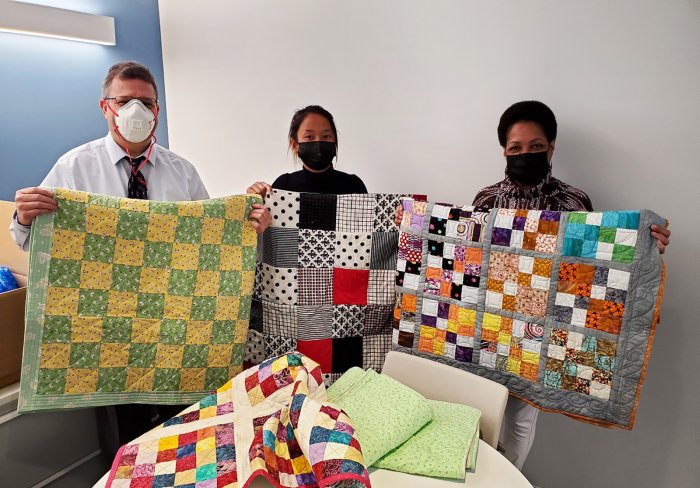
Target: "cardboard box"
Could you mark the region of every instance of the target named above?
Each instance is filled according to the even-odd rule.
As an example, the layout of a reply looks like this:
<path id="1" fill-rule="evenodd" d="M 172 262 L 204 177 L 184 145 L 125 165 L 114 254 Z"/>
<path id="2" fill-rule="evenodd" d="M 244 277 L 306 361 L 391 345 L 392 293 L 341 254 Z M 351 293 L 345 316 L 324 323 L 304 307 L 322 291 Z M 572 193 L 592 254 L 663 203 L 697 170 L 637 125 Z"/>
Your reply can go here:
<path id="1" fill-rule="evenodd" d="M 14 242 L 8 229 L 15 209 L 14 202 L 0 201 L 0 266 L 7 266 L 14 274 L 20 288 L 0 294 L 0 388 L 18 382 L 20 377 L 24 331 L 24 317 L 28 268 L 28 254 L 20 249 Z"/>

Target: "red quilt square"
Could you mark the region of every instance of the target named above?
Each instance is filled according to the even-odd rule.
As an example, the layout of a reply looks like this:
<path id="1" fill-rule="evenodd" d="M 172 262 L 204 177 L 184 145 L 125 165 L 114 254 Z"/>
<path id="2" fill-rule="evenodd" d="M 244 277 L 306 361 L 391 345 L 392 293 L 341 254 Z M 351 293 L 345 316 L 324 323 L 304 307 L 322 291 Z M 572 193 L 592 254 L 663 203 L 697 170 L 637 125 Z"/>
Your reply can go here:
<path id="1" fill-rule="evenodd" d="M 369 276 L 369 270 L 354 270 L 338 268 L 334 268 L 333 273 L 333 304 L 363 305 L 367 305 L 367 295 Z"/>
<path id="2" fill-rule="evenodd" d="M 185 446 L 189 444 L 196 443 L 197 439 L 197 432 L 195 431 L 196 432 L 191 432 L 185 433 L 180 435 L 178 439 L 178 444 L 180 447 Z"/>
<path id="3" fill-rule="evenodd" d="M 176 471 L 184 471 L 196 468 L 196 455 L 192 455 L 176 460 Z"/>
<path id="4" fill-rule="evenodd" d="M 157 455 L 157 462 L 163 462 L 176 460 L 177 449 L 169 449 L 169 450 L 159 451 Z"/>
<path id="5" fill-rule="evenodd" d="M 132 488 L 152 488 L 154 479 L 153 477 L 146 477 L 142 478 L 136 478 L 131 480 L 129 487 Z"/>
<path id="6" fill-rule="evenodd" d="M 270 376 L 264 380 L 260 383 L 261 389 L 264 395 L 268 396 L 275 392 L 278 388 L 275 381 L 274 377 Z"/>
<path id="7" fill-rule="evenodd" d="M 297 340 L 297 350 L 318 363 L 323 371 L 330 373 L 332 369 L 332 350 L 333 346 L 332 339 L 313 340 Z"/>

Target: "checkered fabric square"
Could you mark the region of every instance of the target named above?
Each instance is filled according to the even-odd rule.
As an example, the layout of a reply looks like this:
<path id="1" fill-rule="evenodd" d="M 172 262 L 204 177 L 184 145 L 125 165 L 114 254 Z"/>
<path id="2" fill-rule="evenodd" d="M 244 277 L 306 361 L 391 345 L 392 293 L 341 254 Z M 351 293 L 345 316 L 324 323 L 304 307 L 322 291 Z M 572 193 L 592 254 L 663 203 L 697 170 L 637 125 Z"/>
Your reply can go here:
<path id="1" fill-rule="evenodd" d="M 665 272 L 649 227 L 653 224 L 664 226 L 664 220 L 649 210 L 587 212 L 511 209 L 482 209 L 439 203 L 427 203 L 404 197 L 396 265 L 396 298 L 391 316 L 392 348 L 442 362 L 504 384 L 514 395 L 538 407 L 601 425 L 631 429 L 659 315 Z"/>
<path id="2" fill-rule="evenodd" d="M 241 370 L 249 321 L 255 269 L 257 236 L 246 216 L 259 197 L 241 196 L 193 202 L 160 202 L 119 198 L 74 191 L 55 189 L 59 210 L 37 219 L 32 234 L 30 294 L 24 362 L 25 372 L 19 404 L 20 411 L 81 407 L 147 400 L 157 402 L 189 402 L 217 387 Z"/>
<path id="3" fill-rule="evenodd" d="M 340 374 L 353 365 L 368 367 L 363 362 L 365 357 L 375 357 L 364 353 L 364 335 L 386 336 L 386 340 L 375 339 L 371 344 L 388 344 L 391 336 L 390 316 L 394 301 L 395 272 L 398 236 L 394 216 L 402 195 L 383 194 L 331 195 L 284 192 L 274 190 L 268 201 L 275 224 L 271 231 L 264 233 L 260 270 L 257 275 L 256 292 L 266 310 L 264 332 L 274 329 L 273 339 L 264 341 L 278 353 L 282 353 L 282 348 L 290 345 L 286 339 L 293 339 L 296 348 L 319 363 L 325 374 Z M 281 319 L 277 313 L 279 305 L 290 306 L 294 319 L 294 332 L 288 319 Z M 296 265 L 290 251 L 296 236 Z M 288 211 L 298 208 L 299 212 L 290 219 Z M 274 352 L 268 349 L 264 353 L 269 356 Z M 373 346 L 370 351 L 379 350 Z"/>

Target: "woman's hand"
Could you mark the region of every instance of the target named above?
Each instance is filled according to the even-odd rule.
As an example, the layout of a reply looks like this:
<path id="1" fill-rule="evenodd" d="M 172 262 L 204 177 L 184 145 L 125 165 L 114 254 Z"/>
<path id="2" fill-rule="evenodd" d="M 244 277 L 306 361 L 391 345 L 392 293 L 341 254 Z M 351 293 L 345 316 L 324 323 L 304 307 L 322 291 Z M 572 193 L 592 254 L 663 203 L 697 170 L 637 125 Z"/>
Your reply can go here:
<path id="1" fill-rule="evenodd" d="M 651 234 L 657 241 L 656 243 L 659 250 L 660 254 L 664 254 L 666 248 L 670 243 L 670 239 L 671 231 L 667 228 L 661 227 L 657 225 L 651 225 Z"/>
<path id="2" fill-rule="evenodd" d="M 246 193 L 251 194 L 258 194 L 264 201 L 268 194 L 272 192 L 272 187 L 268 183 L 264 182 L 255 182 L 247 188 Z"/>
<path id="3" fill-rule="evenodd" d="M 271 224 L 272 218 L 268 208 L 262 204 L 252 204 L 253 210 L 249 213 L 248 218 L 256 231 L 256 233 L 260 234 L 264 232 L 266 228 Z"/>

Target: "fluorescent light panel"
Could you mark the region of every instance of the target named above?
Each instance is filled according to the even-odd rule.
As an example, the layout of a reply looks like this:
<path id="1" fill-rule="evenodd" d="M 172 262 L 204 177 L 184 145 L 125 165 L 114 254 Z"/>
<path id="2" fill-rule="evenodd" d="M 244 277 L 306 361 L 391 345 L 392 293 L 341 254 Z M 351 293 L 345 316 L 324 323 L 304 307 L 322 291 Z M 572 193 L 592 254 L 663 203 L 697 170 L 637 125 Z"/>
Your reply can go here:
<path id="1" fill-rule="evenodd" d="M 0 0 L 0 32 L 7 32 L 79 41 L 107 45 L 116 45 L 114 18 L 57 8 L 9 0 Z"/>

